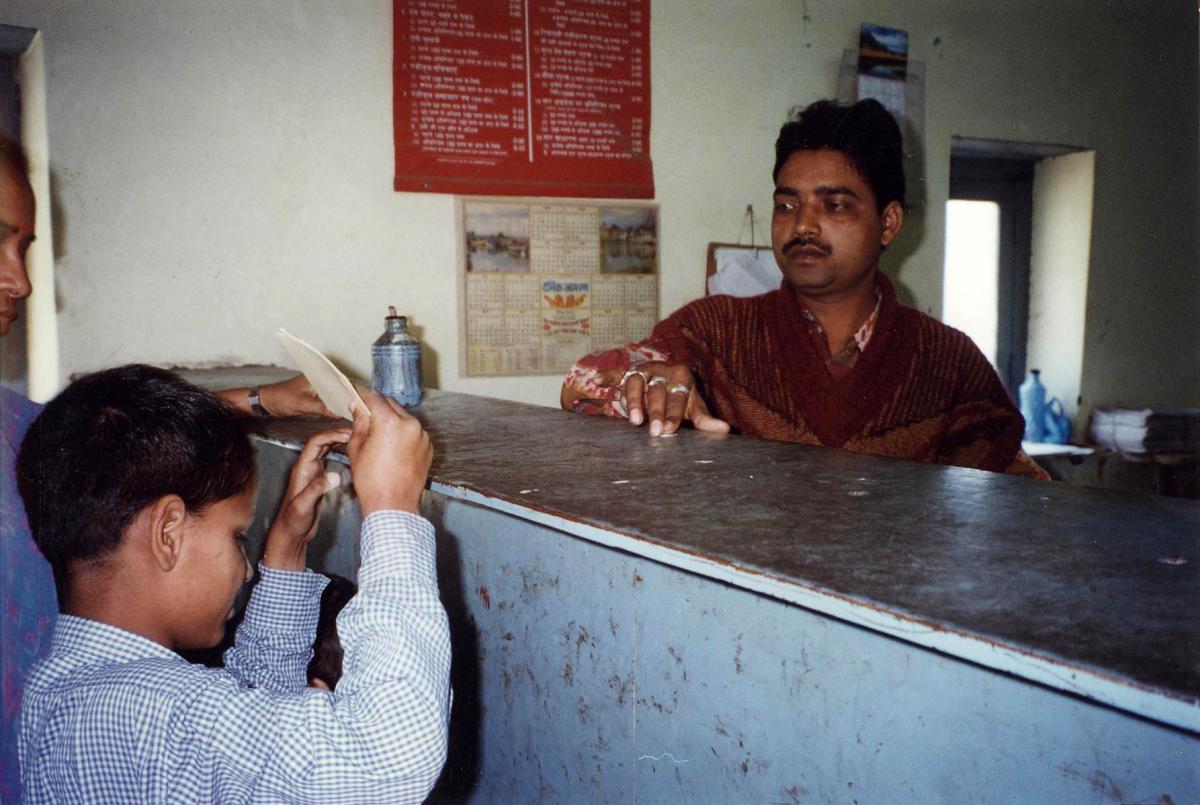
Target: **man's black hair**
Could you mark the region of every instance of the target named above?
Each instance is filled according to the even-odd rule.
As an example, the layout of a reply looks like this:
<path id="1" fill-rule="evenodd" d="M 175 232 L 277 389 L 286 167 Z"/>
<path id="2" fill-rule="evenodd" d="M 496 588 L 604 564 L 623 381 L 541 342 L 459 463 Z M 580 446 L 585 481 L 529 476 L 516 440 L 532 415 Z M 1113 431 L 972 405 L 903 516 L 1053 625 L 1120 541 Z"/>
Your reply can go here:
<path id="1" fill-rule="evenodd" d="M 32 423 L 20 449 L 17 465 L 18 484 L 35 542 L 54 568 L 60 592 L 65 589 L 66 575 L 72 563 L 100 558 L 117 548 L 126 529 L 139 511 L 164 495 L 177 494 L 190 512 L 202 512 L 206 507 L 239 494 L 252 484 L 256 474 L 254 453 L 243 417 L 223 401 L 167 371 L 144 365 L 129 365 L 87 375 L 70 384 Z"/>
<path id="2" fill-rule="evenodd" d="M 785 162 L 794 152 L 802 150 L 833 150 L 841 152 L 872 188 L 880 213 L 892 200 L 904 205 L 905 181 L 903 169 L 903 146 L 901 132 L 893 116 L 875 99 L 865 99 L 850 106 L 830 100 L 820 100 L 803 108 L 795 107 L 780 131 L 775 146 L 776 158 L 772 177 L 776 181 Z"/>
<path id="3" fill-rule="evenodd" d="M 335 574 L 329 574 L 330 579 L 321 596 L 319 616 L 313 648 L 313 656 L 307 668 L 307 676 L 308 680 L 321 679 L 331 692 L 341 678 L 343 667 L 343 650 L 336 624 L 337 615 L 357 592 L 357 587 L 354 582 Z"/>
<path id="4" fill-rule="evenodd" d="M 21 179 L 28 181 L 29 167 L 27 155 L 20 143 L 4 135 L 0 135 L 0 174 L 11 171 Z"/>

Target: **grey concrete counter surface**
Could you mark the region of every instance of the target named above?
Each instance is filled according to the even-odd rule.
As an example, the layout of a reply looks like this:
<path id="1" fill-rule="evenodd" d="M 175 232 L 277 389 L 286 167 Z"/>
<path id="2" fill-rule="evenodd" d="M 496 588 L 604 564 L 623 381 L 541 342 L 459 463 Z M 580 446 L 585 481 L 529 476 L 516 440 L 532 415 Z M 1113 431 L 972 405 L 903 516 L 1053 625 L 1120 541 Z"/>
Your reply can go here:
<path id="1" fill-rule="evenodd" d="M 1200 502 L 1086 489 L 971 470 L 925 465 L 824 449 L 685 431 L 659 440 L 623 422 L 456 393 L 430 392 L 416 413 L 432 436 L 436 452 L 430 483 L 435 491 L 491 506 L 563 531 L 820 611 L 889 635 L 1194 732 L 1200 731 Z M 268 422 L 267 437 L 291 445 L 326 424 L 312 419 Z"/>

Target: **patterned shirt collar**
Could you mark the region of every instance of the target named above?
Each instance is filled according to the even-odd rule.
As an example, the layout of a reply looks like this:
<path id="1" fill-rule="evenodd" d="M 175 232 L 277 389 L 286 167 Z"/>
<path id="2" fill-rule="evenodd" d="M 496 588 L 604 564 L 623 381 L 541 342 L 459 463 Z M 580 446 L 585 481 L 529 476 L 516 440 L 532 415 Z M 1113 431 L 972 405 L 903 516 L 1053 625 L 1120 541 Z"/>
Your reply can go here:
<path id="1" fill-rule="evenodd" d="M 876 303 L 872 311 L 853 335 L 853 339 L 859 351 L 864 352 L 873 335 L 876 324 L 878 320 L 881 309 L 882 301 L 882 292 L 876 287 Z"/>
<path id="2" fill-rule="evenodd" d="M 832 360 L 836 362 L 843 362 L 854 353 L 864 352 L 872 337 L 880 314 L 882 303 L 882 291 L 876 286 L 875 291 L 876 302 L 874 308 L 839 352 L 831 356 Z M 801 302 L 801 314 L 810 325 L 814 335 L 824 336 L 824 331 L 820 324 L 808 308 Z"/>
<path id="3" fill-rule="evenodd" d="M 68 654 L 99 662 L 123 663 L 148 658 L 172 658 L 184 661 L 176 652 L 149 639 L 108 624 L 72 615 L 60 614 L 56 621 L 51 650 L 51 654 Z"/>

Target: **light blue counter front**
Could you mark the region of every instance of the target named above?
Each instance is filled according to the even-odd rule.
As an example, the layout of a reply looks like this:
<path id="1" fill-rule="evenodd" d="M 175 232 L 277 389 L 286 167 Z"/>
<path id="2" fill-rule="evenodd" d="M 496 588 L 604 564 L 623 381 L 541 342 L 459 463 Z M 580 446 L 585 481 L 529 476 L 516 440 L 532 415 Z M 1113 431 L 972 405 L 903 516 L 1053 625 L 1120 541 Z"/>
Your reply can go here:
<path id="1" fill-rule="evenodd" d="M 690 432 L 659 441 L 620 423 L 463 395 L 434 393 L 418 409 L 438 450 L 424 509 L 439 531 L 439 578 L 453 633 L 455 701 L 448 766 L 432 801 L 483 803 L 583 802 L 706 803 L 779 802 L 1200 802 L 1200 650 L 1198 626 L 1200 505 L 742 439 L 712 439 Z M 357 566 L 357 504 L 347 492 L 331 499 L 309 562 L 316 568 L 353 576 Z M 278 423 L 260 440 L 262 520 L 270 514 L 295 451 L 313 423 Z"/>

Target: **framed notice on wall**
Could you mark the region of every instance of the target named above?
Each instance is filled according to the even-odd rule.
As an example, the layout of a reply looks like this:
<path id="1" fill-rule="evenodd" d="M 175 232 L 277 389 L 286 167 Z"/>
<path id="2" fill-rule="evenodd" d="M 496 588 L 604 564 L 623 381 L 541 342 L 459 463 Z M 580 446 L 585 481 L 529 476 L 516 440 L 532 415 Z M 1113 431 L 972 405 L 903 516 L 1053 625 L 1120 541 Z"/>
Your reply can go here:
<path id="1" fill-rule="evenodd" d="M 593 198 L 654 198 L 654 187 L 649 148 L 650 114 L 649 0 L 394 0 L 394 125 L 396 190 L 481 195 L 563 196 Z"/>
<path id="2" fill-rule="evenodd" d="M 562 374 L 582 355 L 647 337 L 658 318 L 658 210 L 657 205 L 621 203 L 597 205 L 541 200 L 493 199 L 462 199 L 460 205 L 462 265 L 460 273 L 460 373 L 465 376 Z"/>

